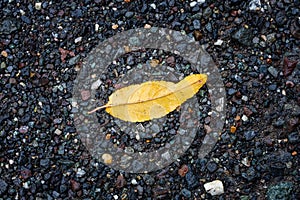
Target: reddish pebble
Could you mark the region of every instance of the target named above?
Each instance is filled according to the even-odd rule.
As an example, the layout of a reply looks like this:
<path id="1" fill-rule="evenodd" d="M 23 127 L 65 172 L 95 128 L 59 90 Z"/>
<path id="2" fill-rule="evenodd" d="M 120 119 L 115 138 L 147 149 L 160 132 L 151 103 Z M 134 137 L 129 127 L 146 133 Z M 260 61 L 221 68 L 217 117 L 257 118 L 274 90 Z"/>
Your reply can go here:
<path id="1" fill-rule="evenodd" d="M 184 177 L 189 170 L 187 165 L 182 165 L 180 169 L 178 170 L 178 174 L 182 177 Z"/>
<path id="2" fill-rule="evenodd" d="M 123 175 L 119 175 L 117 178 L 115 185 L 117 188 L 121 188 L 125 186 L 126 182 Z"/>
<path id="3" fill-rule="evenodd" d="M 78 183 L 78 182 L 74 180 L 70 180 L 71 186 L 72 191 L 78 191 L 80 188 L 80 183 Z"/>
<path id="4" fill-rule="evenodd" d="M 83 101 L 84 101 L 88 100 L 91 96 L 90 91 L 88 90 L 84 90 L 82 91 L 81 92 L 81 96 Z"/>
<path id="5" fill-rule="evenodd" d="M 286 57 L 284 57 L 283 66 L 283 73 L 285 77 L 289 76 L 292 73 L 296 66 L 298 62 L 299 61 L 290 60 Z"/>

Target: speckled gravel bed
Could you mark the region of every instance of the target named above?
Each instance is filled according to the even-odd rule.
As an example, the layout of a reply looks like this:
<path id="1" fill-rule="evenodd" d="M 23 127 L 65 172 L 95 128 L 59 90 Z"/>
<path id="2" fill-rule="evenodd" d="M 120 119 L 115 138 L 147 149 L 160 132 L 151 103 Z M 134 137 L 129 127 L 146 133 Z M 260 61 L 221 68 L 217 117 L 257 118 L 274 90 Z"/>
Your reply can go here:
<path id="1" fill-rule="evenodd" d="M 106 200 L 121 199 L 230 199 L 253 200 L 258 199 L 279 200 L 289 200 L 300 199 L 300 36 L 300 0 L 250 0 L 212 1 L 208 0 L 186 1 L 165 0 L 161 1 L 118 0 L 114 1 L 91 0 L 79 1 L 42 2 L 1 0 L 0 5 L 0 112 L 0 199 L 6 200 L 11 199 L 102 199 Z M 199 119 L 201 126 L 194 141 L 186 153 L 166 168 L 146 174 L 131 174 L 111 169 L 92 157 L 82 142 L 74 124 L 71 100 L 74 81 L 86 58 L 94 47 L 102 41 L 125 30 L 154 26 L 167 28 L 179 31 L 193 38 L 206 48 L 218 67 L 226 89 L 227 107 L 226 122 L 217 143 L 211 152 L 203 159 L 197 159 L 198 151 L 211 120 L 207 113 L 211 110 L 208 90 L 205 86 L 197 95 L 202 114 Z M 133 52 L 125 55 L 109 68 L 107 73 L 100 76 L 103 86 L 98 88 L 96 97 L 100 106 L 115 89 L 117 81 L 116 74 L 120 75 L 125 74 L 142 62 L 146 63 L 154 59 L 181 73 L 188 74 L 193 71 L 183 58 L 169 53 L 149 50 L 142 52 Z M 107 138 L 117 145 L 130 146 L 139 151 L 145 151 L 161 147 L 175 134 L 180 109 L 167 115 L 166 129 L 158 134 L 152 140 L 138 141 L 111 129 L 115 126 L 114 119 L 104 112 L 97 112 L 99 123 L 107 126 Z M 220 180 L 224 190 L 217 194 L 208 190 L 207 183 Z M 148 123 L 140 123 L 146 128 Z"/>

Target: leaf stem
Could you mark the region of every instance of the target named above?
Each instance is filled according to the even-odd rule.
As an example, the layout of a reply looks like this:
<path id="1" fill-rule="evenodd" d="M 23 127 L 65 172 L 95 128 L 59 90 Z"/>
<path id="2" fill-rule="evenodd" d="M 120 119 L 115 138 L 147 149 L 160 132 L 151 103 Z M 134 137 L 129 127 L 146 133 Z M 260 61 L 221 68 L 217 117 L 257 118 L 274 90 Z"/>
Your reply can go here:
<path id="1" fill-rule="evenodd" d="M 86 113 L 90 114 L 96 112 L 96 111 L 107 107 L 107 105 L 103 105 L 103 106 L 98 107 Z"/>

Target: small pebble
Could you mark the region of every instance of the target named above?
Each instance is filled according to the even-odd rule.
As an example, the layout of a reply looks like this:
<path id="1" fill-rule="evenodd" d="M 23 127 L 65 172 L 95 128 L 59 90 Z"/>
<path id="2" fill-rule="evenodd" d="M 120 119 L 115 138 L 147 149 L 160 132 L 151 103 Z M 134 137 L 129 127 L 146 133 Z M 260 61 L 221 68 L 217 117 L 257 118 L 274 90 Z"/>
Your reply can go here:
<path id="1" fill-rule="evenodd" d="M 87 173 L 85 171 L 80 168 L 78 168 L 78 170 L 76 174 L 77 177 L 82 177 Z"/>
<path id="2" fill-rule="evenodd" d="M 268 68 L 268 72 L 275 78 L 277 78 L 278 74 L 278 71 L 272 66 Z"/>
<path id="3" fill-rule="evenodd" d="M 74 40 L 75 44 L 81 42 L 82 41 L 82 37 L 78 37 Z"/>
<path id="4" fill-rule="evenodd" d="M 106 153 L 102 155 L 102 158 L 105 164 L 111 164 L 113 160 L 112 156 L 109 154 Z"/>
<path id="5" fill-rule="evenodd" d="M 253 140 L 251 139 L 255 139 L 253 138 L 258 134 L 254 131 L 250 130 L 249 131 L 245 131 L 244 134 L 245 139 L 248 141 Z"/>
<path id="6" fill-rule="evenodd" d="M 218 39 L 214 44 L 214 45 L 219 46 L 221 46 L 222 45 L 224 41 L 220 39 Z"/>
<path id="7" fill-rule="evenodd" d="M 57 129 L 53 132 L 57 135 L 61 135 L 62 131 L 58 129 Z"/>
<path id="8" fill-rule="evenodd" d="M 95 31 L 98 32 L 99 30 L 100 25 L 99 24 L 95 24 Z"/>
<path id="9" fill-rule="evenodd" d="M 187 190 L 189 189 L 183 188 L 181 191 L 181 193 L 184 197 L 189 198 L 191 197 L 191 191 Z"/>
<path id="10" fill-rule="evenodd" d="M 151 25 L 147 24 L 145 24 L 144 27 L 146 29 L 150 29 L 151 27 Z"/>
<path id="11" fill-rule="evenodd" d="M 244 122 L 248 121 L 248 117 L 245 115 L 243 115 L 241 119 L 243 120 L 241 121 L 246 121 Z"/>
<path id="12" fill-rule="evenodd" d="M 136 179 L 132 179 L 131 182 L 132 183 L 130 184 L 137 185 L 137 183 Z"/>
<path id="13" fill-rule="evenodd" d="M 156 4 L 152 3 L 152 4 L 149 5 L 154 9 L 156 9 Z"/>
<path id="14" fill-rule="evenodd" d="M 193 1 L 191 2 L 190 3 L 190 7 L 195 7 L 193 6 L 197 5 L 197 2 Z"/>
<path id="15" fill-rule="evenodd" d="M 37 2 L 36 4 L 35 2 L 35 9 L 37 10 L 41 10 L 42 6 L 42 3 L 41 2 Z"/>
<path id="16" fill-rule="evenodd" d="M 211 194 L 213 196 L 220 195 L 224 193 L 224 189 L 222 181 L 218 180 L 214 180 L 216 181 L 209 182 L 204 184 L 204 187 L 206 192 Z"/>

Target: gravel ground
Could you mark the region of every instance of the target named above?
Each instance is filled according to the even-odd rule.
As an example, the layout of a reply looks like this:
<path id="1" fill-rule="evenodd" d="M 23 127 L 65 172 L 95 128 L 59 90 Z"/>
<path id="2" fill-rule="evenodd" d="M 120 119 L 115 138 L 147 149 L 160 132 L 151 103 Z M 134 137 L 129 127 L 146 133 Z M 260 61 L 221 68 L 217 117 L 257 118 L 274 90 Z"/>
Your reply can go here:
<path id="1" fill-rule="evenodd" d="M 164 0 L 160 1 L 142 1 L 126 0 L 108 1 L 96 0 L 51 2 L 15 1 L 1 0 L 0 5 L 0 78 L 0 104 L 1 110 L 0 125 L 0 199 L 128 199 L 247 199 L 289 200 L 300 199 L 300 77 L 300 0 L 295 0 L 256 0 L 246 1 L 236 0 L 215 2 L 207 0 L 189 1 Z M 214 149 L 204 159 L 199 159 L 195 156 L 203 136 L 200 132 L 188 151 L 175 162 L 162 170 L 146 174 L 130 174 L 112 169 L 92 158 L 80 139 L 74 125 L 71 101 L 73 83 L 85 57 L 101 41 L 125 30 L 152 26 L 162 27 L 184 32 L 205 46 L 219 68 L 227 92 L 227 107 L 226 122 L 222 133 Z M 139 52 L 126 55 L 118 60 L 119 65 L 112 65 L 100 78 L 106 89 L 98 93 L 98 99 L 106 99 L 114 90 L 115 70 L 122 75 L 124 66 L 135 66 L 140 62 L 155 58 L 188 75 L 192 71 L 181 57 L 164 52 L 148 50 L 143 54 Z M 200 120 L 206 130 L 210 122 L 207 88 L 203 88 L 198 95 L 199 103 L 202 107 L 203 115 Z M 142 142 L 133 147 L 137 150 L 157 149 L 167 141 L 170 134 L 161 133 L 144 147 Z M 108 136 L 116 144 L 133 145 L 137 142 L 114 133 Z M 172 133 L 172 129 L 176 129 L 178 111 L 168 115 L 167 130 Z M 225 188 L 215 194 L 203 186 L 211 181 L 215 187 L 218 179 Z M 105 121 L 105 116 L 99 112 L 99 123 L 106 123 L 109 129 L 114 126 L 113 120 Z"/>

